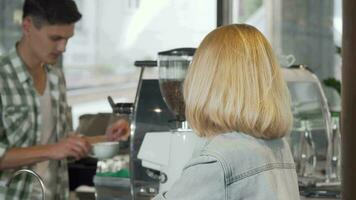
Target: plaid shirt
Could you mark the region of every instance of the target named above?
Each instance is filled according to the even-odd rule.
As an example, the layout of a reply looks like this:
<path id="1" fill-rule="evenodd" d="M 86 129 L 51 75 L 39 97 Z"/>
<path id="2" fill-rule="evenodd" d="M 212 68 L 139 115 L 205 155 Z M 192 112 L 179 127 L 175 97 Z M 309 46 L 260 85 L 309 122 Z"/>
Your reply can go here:
<path id="1" fill-rule="evenodd" d="M 0 159 L 8 149 L 16 147 L 29 147 L 39 144 L 41 125 L 41 114 L 39 110 L 40 105 L 39 101 L 39 97 L 34 87 L 33 81 L 24 64 L 19 57 L 14 47 L 7 55 L 0 57 L 0 118 Z M 65 82 L 62 70 L 58 67 L 46 66 L 47 71 L 47 75 L 49 82 L 53 117 L 57 139 L 65 137 L 68 131 L 68 123 L 67 113 L 68 109 L 65 92 L 66 90 Z M 3 186 L 17 169 L 8 170 L 0 171 L 0 198 L 5 200 L 9 199 L 13 200 L 20 199 L 29 199 L 32 189 L 32 183 L 37 180 L 28 174 L 20 175 L 13 179 L 9 187 Z M 66 160 L 58 161 L 58 173 L 52 175 L 57 176 L 58 184 L 56 191 L 56 199 L 68 199 L 69 195 L 68 179 L 67 164 Z M 32 169 L 34 165 L 29 166 L 25 166 L 22 168 Z"/>

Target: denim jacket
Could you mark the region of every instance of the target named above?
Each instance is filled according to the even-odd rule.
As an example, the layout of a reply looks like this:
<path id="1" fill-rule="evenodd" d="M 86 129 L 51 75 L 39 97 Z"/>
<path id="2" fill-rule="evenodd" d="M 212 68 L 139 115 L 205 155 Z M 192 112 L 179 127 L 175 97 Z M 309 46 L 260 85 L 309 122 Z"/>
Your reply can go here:
<path id="1" fill-rule="evenodd" d="M 234 132 L 219 135 L 207 140 L 205 144 L 198 150 L 194 153 L 192 158 L 185 167 L 179 180 L 175 182 L 170 190 L 157 195 L 154 200 L 245 200 L 299 200 L 298 182 L 293 159 L 287 142 L 283 139 L 263 140 L 241 133 Z"/>

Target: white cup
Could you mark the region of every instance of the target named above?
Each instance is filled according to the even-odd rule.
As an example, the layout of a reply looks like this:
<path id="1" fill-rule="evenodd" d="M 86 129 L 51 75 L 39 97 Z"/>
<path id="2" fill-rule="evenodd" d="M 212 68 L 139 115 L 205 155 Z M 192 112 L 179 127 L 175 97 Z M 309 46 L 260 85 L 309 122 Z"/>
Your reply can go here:
<path id="1" fill-rule="evenodd" d="M 92 156 L 99 159 L 106 159 L 111 158 L 119 153 L 119 142 L 100 142 L 102 143 L 97 143 L 93 144 L 92 152 L 93 154 Z"/>

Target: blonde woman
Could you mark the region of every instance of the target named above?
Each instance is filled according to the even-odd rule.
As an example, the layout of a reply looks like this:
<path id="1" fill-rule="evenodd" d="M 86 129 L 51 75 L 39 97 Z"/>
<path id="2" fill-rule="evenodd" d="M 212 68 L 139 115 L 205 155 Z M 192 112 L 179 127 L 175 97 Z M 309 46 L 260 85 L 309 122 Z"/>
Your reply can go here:
<path id="1" fill-rule="evenodd" d="M 154 199 L 195 200 L 294 200 L 299 199 L 297 177 L 293 160 L 288 144 L 283 138 L 290 130 L 292 123 L 292 116 L 290 108 L 290 96 L 272 49 L 266 38 L 255 28 L 249 25 L 240 24 L 223 26 L 214 30 L 206 36 L 195 53 L 192 63 L 188 71 L 184 86 L 184 96 L 186 104 L 186 118 L 198 136 L 206 139 L 206 144 L 199 148 L 184 169 L 181 178 L 172 186 L 171 190 L 158 195 Z"/>

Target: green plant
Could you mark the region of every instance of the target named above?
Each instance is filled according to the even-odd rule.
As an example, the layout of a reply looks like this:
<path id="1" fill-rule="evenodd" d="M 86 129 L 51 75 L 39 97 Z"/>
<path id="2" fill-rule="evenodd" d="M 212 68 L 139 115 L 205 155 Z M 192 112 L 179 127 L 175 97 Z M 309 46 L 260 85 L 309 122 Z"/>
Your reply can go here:
<path id="1" fill-rule="evenodd" d="M 323 84 L 328 87 L 332 88 L 336 90 L 341 97 L 341 81 L 336 79 L 332 77 L 330 77 L 328 78 L 323 80 Z M 335 53 L 341 56 L 342 50 L 343 49 L 339 46 L 335 45 Z"/>
<path id="2" fill-rule="evenodd" d="M 328 78 L 323 80 L 323 84 L 328 87 L 332 88 L 336 90 L 341 97 L 341 82 L 338 80 L 332 77 Z"/>

